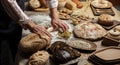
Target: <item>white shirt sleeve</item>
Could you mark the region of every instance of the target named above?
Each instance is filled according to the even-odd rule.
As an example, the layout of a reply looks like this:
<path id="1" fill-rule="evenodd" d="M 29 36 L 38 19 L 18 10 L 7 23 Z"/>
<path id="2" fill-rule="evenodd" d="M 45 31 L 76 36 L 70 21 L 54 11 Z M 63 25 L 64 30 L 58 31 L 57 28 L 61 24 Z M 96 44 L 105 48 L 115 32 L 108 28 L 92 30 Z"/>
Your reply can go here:
<path id="1" fill-rule="evenodd" d="M 56 8 L 58 5 L 58 0 L 46 0 L 47 4 L 49 8 Z"/>
<path id="2" fill-rule="evenodd" d="M 24 13 L 18 5 L 16 1 L 17 0 L 0 0 L 1 3 L 3 7 L 9 16 L 15 21 L 21 24 L 21 25 L 24 24 L 28 23 L 31 19 Z"/>

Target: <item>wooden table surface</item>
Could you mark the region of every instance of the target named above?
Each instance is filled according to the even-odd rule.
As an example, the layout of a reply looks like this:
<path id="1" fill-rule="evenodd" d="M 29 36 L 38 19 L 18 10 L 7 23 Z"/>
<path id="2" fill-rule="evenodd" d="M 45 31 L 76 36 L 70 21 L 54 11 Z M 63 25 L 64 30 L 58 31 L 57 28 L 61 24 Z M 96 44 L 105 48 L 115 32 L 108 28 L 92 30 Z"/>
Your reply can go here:
<path id="1" fill-rule="evenodd" d="M 34 19 L 35 22 L 36 21 L 37 21 L 38 24 L 39 21 L 38 20 L 43 19 L 41 21 L 41 22 L 45 20 L 46 16 L 47 18 L 46 22 L 47 21 L 50 22 L 50 19 L 48 15 L 50 13 L 46 12 L 37 12 L 29 11 L 25 11 L 25 12 L 30 18 Z M 89 56 L 90 55 L 93 53 L 81 53 L 82 55 L 80 57 L 79 61 L 77 65 L 93 65 L 93 64 L 87 61 L 87 60 Z M 23 58 L 25 57 L 20 56 L 19 52 L 16 57 L 16 65 L 26 65 L 27 61 L 28 63 L 28 58 Z M 94 16 L 90 7 L 89 5 L 88 8 L 86 8 L 85 12 L 81 14 L 85 15 L 84 14 L 88 16 L 96 18 L 98 16 Z M 115 12 L 115 16 L 113 16 L 115 19 L 120 21 L 120 10 L 117 10 L 117 9 L 113 7 L 113 11 Z M 94 42 L 97 46 L 97 50 L 96 51 L 102 48 L 106 48 L 102 46 L 101 43 L 102 40 L 98 40 L 100 41 L 94 41 Z M 25 31 L 24 29 L 23 34 L 23 36 L 28 35 L 26 34 L 31 33 L 27 30 Z M 83 8 L 76 11 L 82 12 L 80 11 L 85 9 L 83 9 Z M 35 19 L 37 19 L 39 17 L 44 17 L 37 20 L 36 20 Z M 66 22 L 69 21 L 71 20 L 66 20 Z M 49 65 L 51 64 L 47 64 L 45 65 Z M 83 4 L 85 5 L 84 1 Z M 74 12 L 76 12 L 75 10 Z M 36 17 L 37 18 L 35 18 L 35 17 Z M 48 23 L 48 25 L 49 25 L 49 24 Z M 55 41 L 55 40 L 54 39 L 54 41 Z M 65 40 L 64 39 L 64 41 L 65 41 Z"/>

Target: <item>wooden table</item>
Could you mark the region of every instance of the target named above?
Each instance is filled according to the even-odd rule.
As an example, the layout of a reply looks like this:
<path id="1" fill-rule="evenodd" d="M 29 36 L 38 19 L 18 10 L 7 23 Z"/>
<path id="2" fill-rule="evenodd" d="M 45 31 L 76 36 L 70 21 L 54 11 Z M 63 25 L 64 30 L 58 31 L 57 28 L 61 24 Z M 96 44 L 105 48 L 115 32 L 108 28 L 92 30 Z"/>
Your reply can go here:
<path id="1" fill-rule="evenodd" d="M 38 21 L 37 22 L 38 24 L 40 20 L 42 22 L 45 21 L 43 22 L 48 21 L 49 22 L 48 26 L 49 24 L 50 26 L 50 19 L 48 15 L 50 13 L 46 12 L 37 12 L 29 11 L 25 11 L 25 12 L 30 18 L 34 19 L 34 21 Z M 93 64 L 87 61 L 87 60 L 90 54 L 91 56 L 92 53 L 87 54 L 89 53 L 81 53 L 82 55 L 80 57 L 79 61 L 77 65 L 93 65 Z M 16 65 L 26 65 L 27 61 L 28 63 L 28 58 L 23 58 L 25 57 L 20 56 L 19 52 L 16 57 Z M 96 18 L 98 16 L 94 16 L 90 7 L 91 6 L 88 6 L 85 11 L 84 13 L 81 13 L 87 15 L 88 16 Z M 115 16 L 113 16 L 115 19 L 120 21 L 120 11 L 119 11 L 113 7 L 113 11 L 115 12 Z M 106 48 L 102 46 L 101 43 L 102 40 L 98 40 L 100 41 L 94 41 L 94 42 L 97 46 L 97 50 L 96 51 L 102 48 Z M 28 35 L 26 34 L 31 33 L 27 30 L 28 31 L 23 30 L 23 36 Z M 82 9 L 76 10 L 80 12 L 82 11 L 80 10 L 84 10 L 84 6 Z M 70 20 L 65 20 L 66 22 L 70 22 Z M 38 18 L 37 17 L 40 18 L 40 19 L 36 20 L 35 19 L 36 16 L 36 19 Z M 83 3 L 85 7 L 85 3 L 83 1 Z M 54 37 L 52 41 L 56 41 L 54 39 Z M 47 64 L 45 65 L 49 65 L 51 64 Z M 47 20 L 45 20 L 46 17 Z M 44 17 L 42 18 L 39 17 Z M 63 39 L 58 39 L 61 40 Z M 62 40 L 65 41 L 67 40 Z M 74 12 L 76 12 L 75 10 Z"/>

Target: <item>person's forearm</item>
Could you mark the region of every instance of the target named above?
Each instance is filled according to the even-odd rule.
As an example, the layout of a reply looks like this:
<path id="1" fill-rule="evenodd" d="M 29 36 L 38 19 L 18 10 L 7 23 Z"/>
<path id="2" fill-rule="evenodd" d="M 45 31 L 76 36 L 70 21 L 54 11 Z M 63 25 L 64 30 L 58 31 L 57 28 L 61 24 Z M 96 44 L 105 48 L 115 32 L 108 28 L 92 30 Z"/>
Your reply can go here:
<path id="1" fill-rule="evenodd" d="M 49 8 L 56 8 L 58 5 L 58 0 L 46 0 L 47 4 Z"/>
<path id="2" fill-rule="evenodd" d="M 59 17 L 58 13 L 57 8 L 51 8 L 50 10 L 50 14 L 51 18 L 56 18 L 54 19 L 58 18 L 59 18 Z"/>
<path id="3" fill-rule="evenodd" d="M 50 9 L 50 14 L 51 18 L 59 18 L 58 15 L 57 7 L 58 5 L 58 0 L 46 0 L 47 4 Z"/>
<path id="4" fill-rule="evenodd" d="M 17 0 L 0 0 L 1 3 L 8 15 L 15 21 L 21 24 L 25 24 L 29 22 L 30 21 L 32 20 L 30 19 L 29 18 L 21 9 L 18 5 L 16 1 Z"/>

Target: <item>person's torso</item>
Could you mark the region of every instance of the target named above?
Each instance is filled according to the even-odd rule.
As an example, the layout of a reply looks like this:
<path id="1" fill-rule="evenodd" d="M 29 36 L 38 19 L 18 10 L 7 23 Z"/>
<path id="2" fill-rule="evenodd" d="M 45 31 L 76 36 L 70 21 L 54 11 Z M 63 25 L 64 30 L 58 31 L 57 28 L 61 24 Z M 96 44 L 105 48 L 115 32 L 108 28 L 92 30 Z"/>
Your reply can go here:
<path id="1" fill-rule="evenodd" d="M 13 21 L 5 11 L 5 10 L 2 6 L 0 2 L 0 29 L 6 29 L 10 27 L 8 26 L 12 23 L 16 23 L 14 22 Z M 17 0 L 18 5 L 20 6 L 23 11 L 24 8 L 24 0 Z"/>

